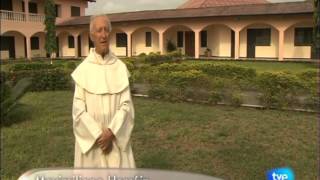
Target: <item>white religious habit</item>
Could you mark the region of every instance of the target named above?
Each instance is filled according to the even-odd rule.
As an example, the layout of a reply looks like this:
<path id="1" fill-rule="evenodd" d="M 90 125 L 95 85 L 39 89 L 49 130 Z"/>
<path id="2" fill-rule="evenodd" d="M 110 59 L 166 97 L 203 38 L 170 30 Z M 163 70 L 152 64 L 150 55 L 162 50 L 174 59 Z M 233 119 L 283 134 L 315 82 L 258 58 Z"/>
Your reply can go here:
<path id="1" fill-rule="evenodd" d="M 75 148 L 74 167 L 83 167 L 130 168 L 135 168 L 135 163 L 130 140 L 131 135 L 134 125 L 134 109 L 131 97 L 128 79 L 130 75 L 125 64 L 120 60 L 111 52 L 103 58 L 92 48 L 88 56 L 74 71 L 71 75 L 75 83 L 75 88 L 72 113 L 73 117 L 73 129 L 75 137 Z M 97 138 L 101 135 L 102 131 L 108 128 L 111 130 L 115 137 L 112 143 L 113 147 L 110 153 L 105 155 L 96 142 Z"/>

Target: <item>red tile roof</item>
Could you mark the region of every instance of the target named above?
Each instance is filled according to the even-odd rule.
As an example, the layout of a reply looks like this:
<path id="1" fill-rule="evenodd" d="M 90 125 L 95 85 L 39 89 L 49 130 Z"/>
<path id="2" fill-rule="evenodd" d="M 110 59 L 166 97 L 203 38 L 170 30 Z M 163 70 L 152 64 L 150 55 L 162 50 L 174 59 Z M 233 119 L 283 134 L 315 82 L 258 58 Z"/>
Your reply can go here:
<path id="1" fill-rule="evenodd" d="M 195 8 L 204 8 L 209 7 L 226 6 L 242 5 L 255 4 L 263 4 L 270 3 L 266 0 L 190 0 L 178 7 L 178 9 Z"/>
<path id="2" fill-rule="evenodd" d="M 302 2 L 291 2 L 279 3 L 257 4 L 246 5 L 228 6 L 224 6 L 205 8 L 195 8 L 179 9 L 157 10 L 130 12 L 119 13 L 107 14 L 113 23 L 118 22 L 141 21 L 153 20 L 168 19 L 194 18 L 209 17 L 237 16 L 264 15 L 279 15 L 302 14 L 310 14 L 312 17 L 313 11 L 313 3 L 310 1 L 306 1 Z M 83 16 L 81 17 L 76 17 L 68 19 L 60 23 L 56 26 L 67 26 L 84 25 L 88 25 L 90 21 L 90 16 Z"/>

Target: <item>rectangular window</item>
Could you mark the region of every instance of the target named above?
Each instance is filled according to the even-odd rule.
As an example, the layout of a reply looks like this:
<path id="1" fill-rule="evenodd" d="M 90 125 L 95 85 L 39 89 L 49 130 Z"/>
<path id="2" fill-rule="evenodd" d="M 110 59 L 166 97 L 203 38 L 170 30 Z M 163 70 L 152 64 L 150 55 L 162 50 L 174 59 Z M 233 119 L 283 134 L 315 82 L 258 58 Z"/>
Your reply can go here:
<path id="1" fill-rule="evenodd" d="M 255 32 L 255 42 L 256 46 L 270 46 L 271 44 L 271 29 L 269 28 L 265 28 L 267 29 L 256 29 Z"/>
<path id="2" fill-rule="evenodd" d="M 39 48 L 39 37 L 31 37 L 30 42 L 31 40 L 31 50 L 38 50 Z"/>
<path id="3" fill-rule="evenodd" d="M 68 48 L 74 48 L 75 44 L 74 43 L 74 37 L 72 36 L 68 36 Z"/>
<path id="4" fill-rule="evenodd" d="M 152 42 L 152 36 L 151 32 L 146 32 L 146 43 L 145 41 L 146 47 L 151 47 L 152 45 L 151 46 Z"/>
<path id="5" fill-rule="evenodd" d="M 61 17 L 61 5 L 55 4 L 55 11 L 56 17 Z"/>
<path id="6" fill-rule="evenodd" d="M 22 3 L 22 12 L 25 12 L 25 4 L 23 0 Z"/>
<path id="7" fill-rule="evenodd" d="M 33 13 L 36 14 L 38 13 L 37 3 L 31 2 L 29 2 L 28 6 L 29 4 L 29 13 Z"/>
<path id="8" fill-rule="evenodd" d="M 201 31 L 201 47 L 207 47 L 207 31 Z"/>
<path id="9" fill-rule="evenodd" d="M 294 42 L 295 46 L 311 46 L 312 44 L 312 38 L 313 32 L 313 28 L 309 27 L 305 27 L 303 28 L 295 28 L 295 33 Z"/>
<path id="10" fill-rule="evenodd" d="M 183 47 L 183 40 L 184 42 L 183 37 L 183 31 L 178 31 L 177 34 L 177 47 Z"/>
<path id="11" fill-rule="evenodd" d="M 116 33 L 116 47 L 127 47 L 127 37 L 126 33 Z"/>
<path id="12" fill-rule="evenodd" d="M 12 0 L 1 0 L 0 3 L 0 10 L 4 10 L 11 11 L 13 10 L 12 6 L 13 8 L 12 4 Z"/>
<path id="13" fill-rule="evenodd" d="M 71 17 L 80 16 L 80 7 L 72 6 L 71 7 Z"/>

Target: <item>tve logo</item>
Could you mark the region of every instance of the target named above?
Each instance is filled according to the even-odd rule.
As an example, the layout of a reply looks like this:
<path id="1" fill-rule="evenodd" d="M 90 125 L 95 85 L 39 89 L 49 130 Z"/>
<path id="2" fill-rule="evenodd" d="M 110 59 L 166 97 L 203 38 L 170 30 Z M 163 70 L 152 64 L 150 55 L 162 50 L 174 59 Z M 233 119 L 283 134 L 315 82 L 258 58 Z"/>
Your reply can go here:
<path id="1" fill-rule="evenodd" d="M 270 170 L 267 173 L 267 180 L 292 180 L 296 179 L 294 177 L 294 173 L 292 169 L 287 167 L 285 168 L 278 168 Z"/>

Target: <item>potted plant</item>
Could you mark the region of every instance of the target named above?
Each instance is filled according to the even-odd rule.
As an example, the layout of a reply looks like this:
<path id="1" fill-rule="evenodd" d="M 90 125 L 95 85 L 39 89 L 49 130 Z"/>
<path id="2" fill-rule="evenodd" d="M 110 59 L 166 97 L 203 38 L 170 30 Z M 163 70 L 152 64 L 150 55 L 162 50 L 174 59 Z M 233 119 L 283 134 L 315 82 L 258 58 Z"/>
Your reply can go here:
<path id="1" fill-rule="evenodd" d="M 205 52 L 204 52 L 206 57 L 211 57 L 211 49 L 207 48 L 206 48 Z"/>

